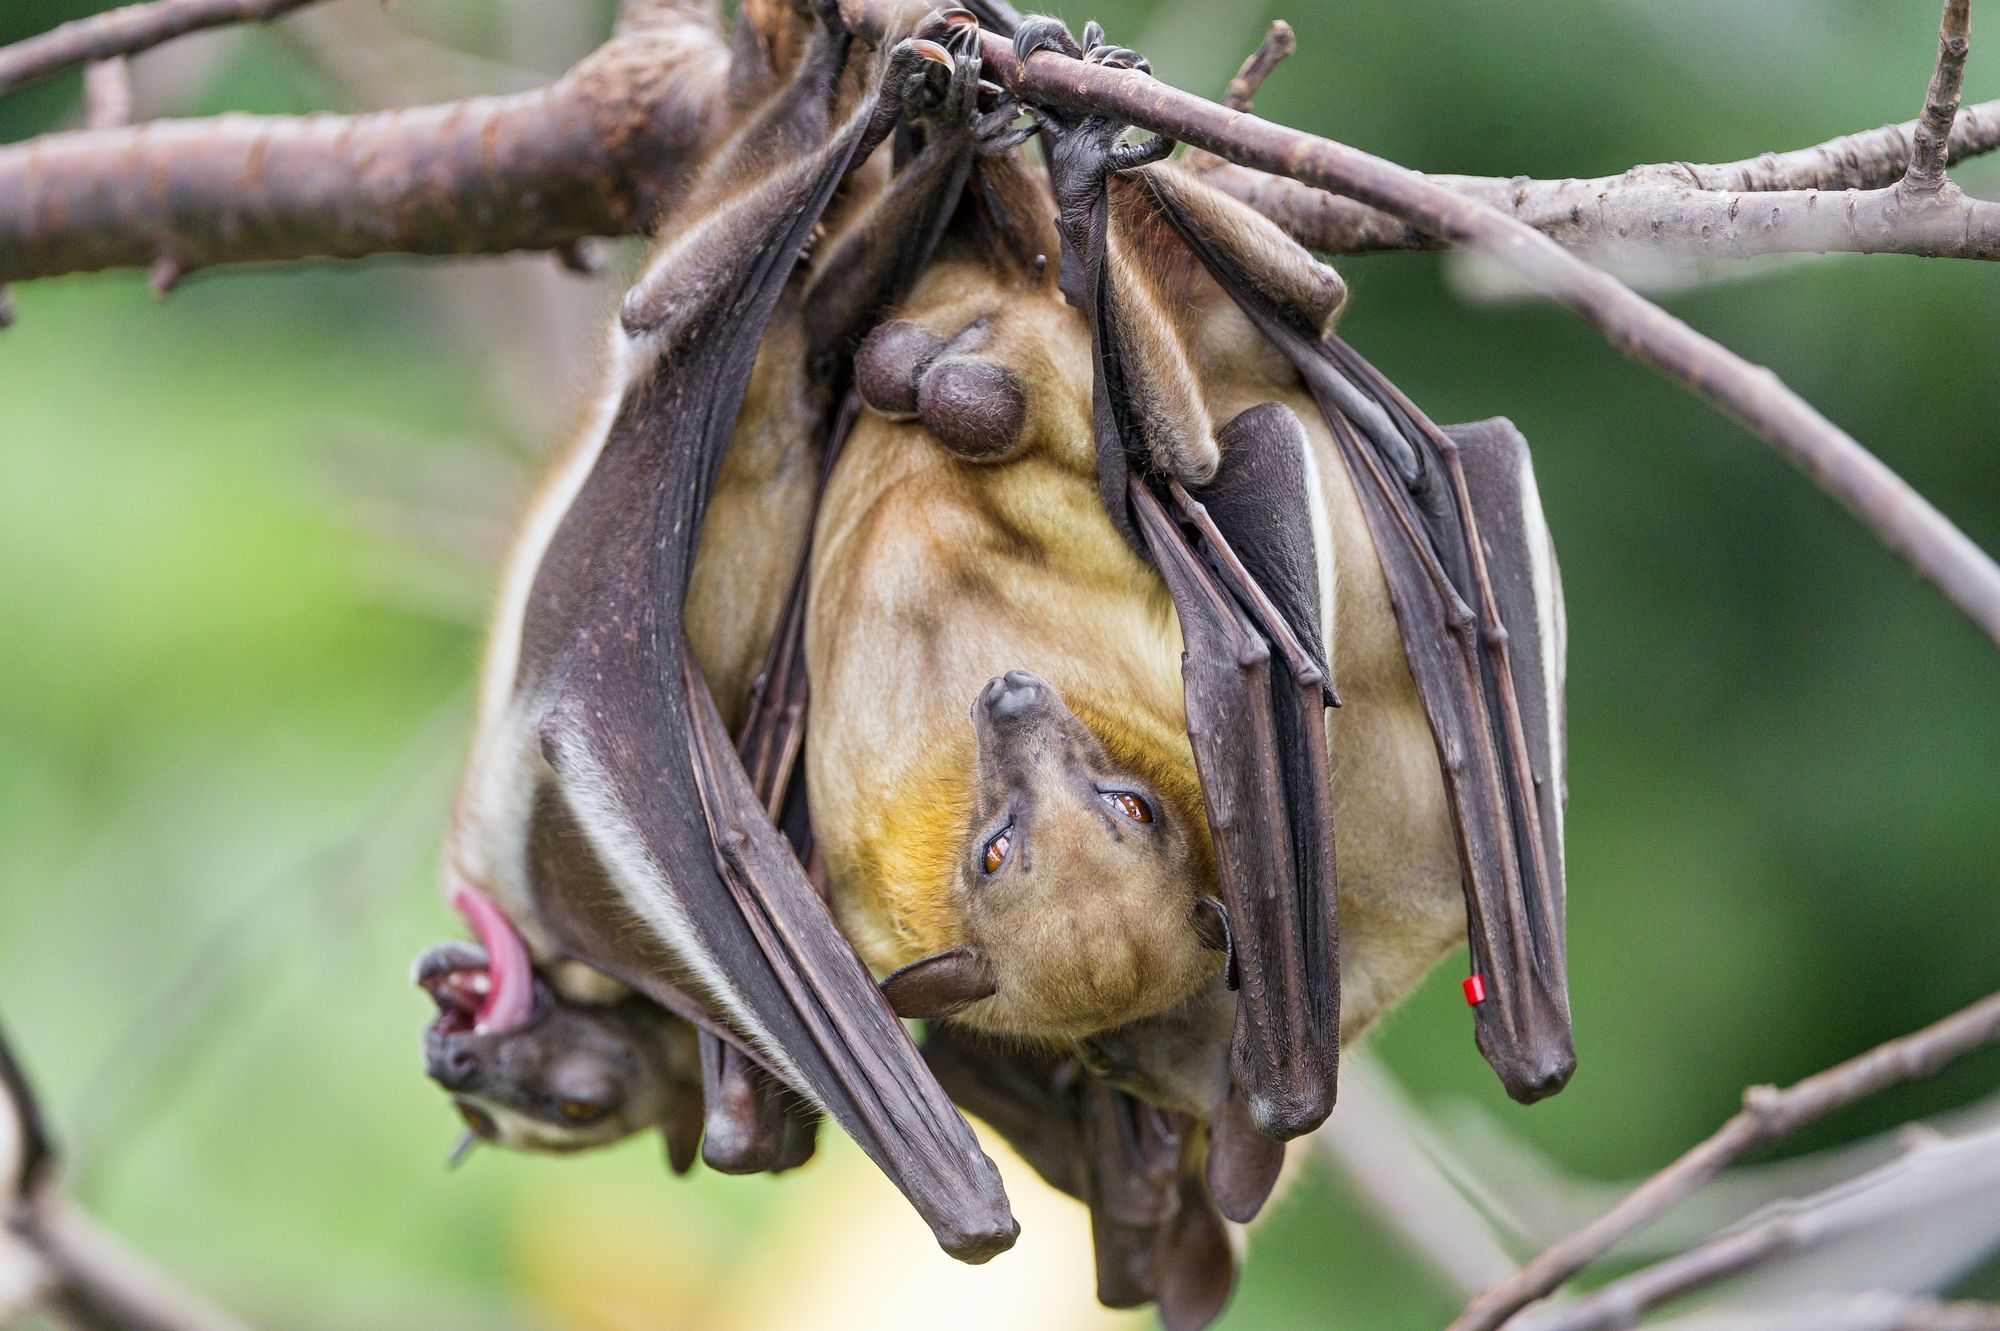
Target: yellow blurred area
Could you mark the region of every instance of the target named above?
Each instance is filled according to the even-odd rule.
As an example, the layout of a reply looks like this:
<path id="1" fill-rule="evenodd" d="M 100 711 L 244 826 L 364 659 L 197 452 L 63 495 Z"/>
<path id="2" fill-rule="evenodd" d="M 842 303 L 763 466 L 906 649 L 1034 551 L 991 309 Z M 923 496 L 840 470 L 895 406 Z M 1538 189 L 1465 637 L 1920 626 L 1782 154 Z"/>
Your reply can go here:
<path id="1" fill-rule="evenodd" d="M 998 1331 L 1029 1326 L 1045 1331 L 1087 1331 L 1143 1325 L 1142 1315 L 1109 1311 L 1095 1304 L 1088 1217 L 1081 1205 L 1053 1191 L 989 1132 L 981 1142 L 1002 1168 L 1023 1234 L 1014 1249 L 983 1266 L 966 1266 L 943 1254 L 906 1203 L 859 1151 L 827 1129 L 815 1160 L 783 1181 L 785 1203 L 745 1249 L 731 1256 L 700 1221 L 701 1212 L 662 1205 L 658 1177 L 584 1187 L 565 1184 L 525 1193 L 514 1211 L 509 1239 L 522 1288 L 548 1325 L 563 1331 L 754 1331 L 800 1327 L 881 1331 L 934 1331 L 946 1309 L 953 1331 Z"/>

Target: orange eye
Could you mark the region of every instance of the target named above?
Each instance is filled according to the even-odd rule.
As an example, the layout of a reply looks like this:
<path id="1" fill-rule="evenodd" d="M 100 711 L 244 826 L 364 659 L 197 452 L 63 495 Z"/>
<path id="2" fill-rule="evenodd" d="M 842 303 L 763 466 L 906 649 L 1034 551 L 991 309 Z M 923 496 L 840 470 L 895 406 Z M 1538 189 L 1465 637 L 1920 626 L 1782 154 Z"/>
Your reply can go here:
<path id="1" fill-rule="evenodd" d="M 983 868 L 988 875 L 999 871 L 1011 849 L 1012 836 L 1011 829 L 996 834 L 986 845 L 983 855 Z"/>
<path id="2" fill-rule="evenodd" d="M 574 1123 L 587 1123 L 601 1116 L 603 1111 L 600 1106 L 584 1101 L 572 1099 L 563 1099 L 559 1105 L 559 1110 L 566 1119 Z"/>
<path id="3" fill-rule="evenodd" d="M 1130 792 L 1109 792 L 1104 794 L 1104 799 L 1131 821 L 1143 824 L 1150 824 L 1154 819 L 1154 814 L 1151 806 L 1146 800 Z"/>

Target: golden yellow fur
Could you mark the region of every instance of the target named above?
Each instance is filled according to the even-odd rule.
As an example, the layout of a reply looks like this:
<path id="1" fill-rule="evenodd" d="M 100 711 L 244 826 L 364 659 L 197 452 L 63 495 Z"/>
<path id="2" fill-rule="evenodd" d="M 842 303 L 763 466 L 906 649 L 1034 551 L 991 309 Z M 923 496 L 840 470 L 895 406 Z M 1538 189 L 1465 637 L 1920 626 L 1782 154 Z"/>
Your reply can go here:
<path id="1" fill-rule="evenodd" d="M 964 868 L 976 794 L 968 704 L 990 676 L 1022 668 L 1049 680 L 1119 765 L 1142 769 L 1200 834 L 1187 896 L 1217 890 L 1184 726 L 1177 623 L 1161 582 L 1112 529 L 1096 489 L 1088 326 L 1048 285 L 1008 279 L 977 257 L 944 255 L 897 314 L 946 338 L 980 318 L 990 324 L 980 352 L 1017 374 L 1029 403 L 1021 445 L 998 464 L 970 464 L 944 451 L 919 427 L 864 412 L 825 498 L 815 542 L 808 648 L 814 700 L 807 759 L 814 820 L 840 921 L 867 961 L 882 972 L 967 939 Z M 1411 679 L 1366 524 L 1324 424 L 1293 370 L 1187 253 L 1173 254 L 1156 214 L 1123 184 L 1114 194 L 1112 260 L 1137 337 L 1168 354 L 1152 402 L 1186 447 L 1154 461 L 1192 482 L 1213 470 L 1214 427 L 1261 401 L 1289 405 L 1308 428 L 1328 555 L 1325 641 L 1347 707 L 1328 718 L 1340 874 L 1344 1031 L 1354 1037 L 1463 936 L 1457 860 L 1431 734 Z M 989 1000 L 966 1010 L 964 1021 L 1021 1036 L 1059 1036 L 1157 1011 L 1180 1000 L 1207 974 L 1190 948 L 1141 938 L 1112 949 L 1127 966 L 1158 968 L 1124 993 L 1087 985 L 1028 1004 Z M 1326 270 L 1300 267 L 1288 243 L 1252 227 L 1237 234 L 1257 278 L 1323 327 L 1338 312 L 1345 290 Z M 1029 921 L 1010 949 L 1086 952 L 1086 915 L 1057 913 L 1047 937 Z M 1166 186 L 1198 216 L 1226 206 L 1178 175 Z M 1177 916 L 1162 925 L 1193 935 Z"/>

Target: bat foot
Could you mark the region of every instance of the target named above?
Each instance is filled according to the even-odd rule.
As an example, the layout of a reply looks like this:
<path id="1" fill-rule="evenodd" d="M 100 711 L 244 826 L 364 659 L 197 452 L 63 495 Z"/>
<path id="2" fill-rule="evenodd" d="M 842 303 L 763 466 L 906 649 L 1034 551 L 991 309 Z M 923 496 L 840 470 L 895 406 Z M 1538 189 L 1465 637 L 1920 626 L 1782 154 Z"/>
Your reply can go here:
<path id="1" fill-rule="evenodd" d="M 1025 18 L 1014 34 L 1014 49 L 1017 59 L 1025 63 L 1029 57 L 1041 51 L 1051 50 L 1073 59 L 1082 59 L 1084 51 L 1061 20 L 1048 15 L 1035 15 Z"/>

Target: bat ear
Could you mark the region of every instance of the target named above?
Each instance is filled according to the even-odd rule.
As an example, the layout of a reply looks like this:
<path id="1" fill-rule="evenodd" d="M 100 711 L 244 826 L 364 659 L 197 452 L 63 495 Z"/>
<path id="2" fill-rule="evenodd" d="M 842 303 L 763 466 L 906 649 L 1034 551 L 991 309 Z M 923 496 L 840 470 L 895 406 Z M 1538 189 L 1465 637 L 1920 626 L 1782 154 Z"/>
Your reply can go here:
<path id="1" fill-rule="evenodd" d="M 950 1016 L 997 992 L 997 981 L 989 964 L 972 948 L 960 946 L 922 958 L 895 971 L 882 982 L 881 989 L 894 1012 L 903 1017 L 925 1018 Z"/>
<path id="2" fill-rule="evenodd" d="M 1204 895 L 1198 898 L 1192 919 L 1197 938 L 1205 948 L 1225 954 L 1225 983 L 1230 990 L 1237 990 L 1239 981 L 1232 933 L 1226 909 L 1221 901 L 1212 896 Z"/>

